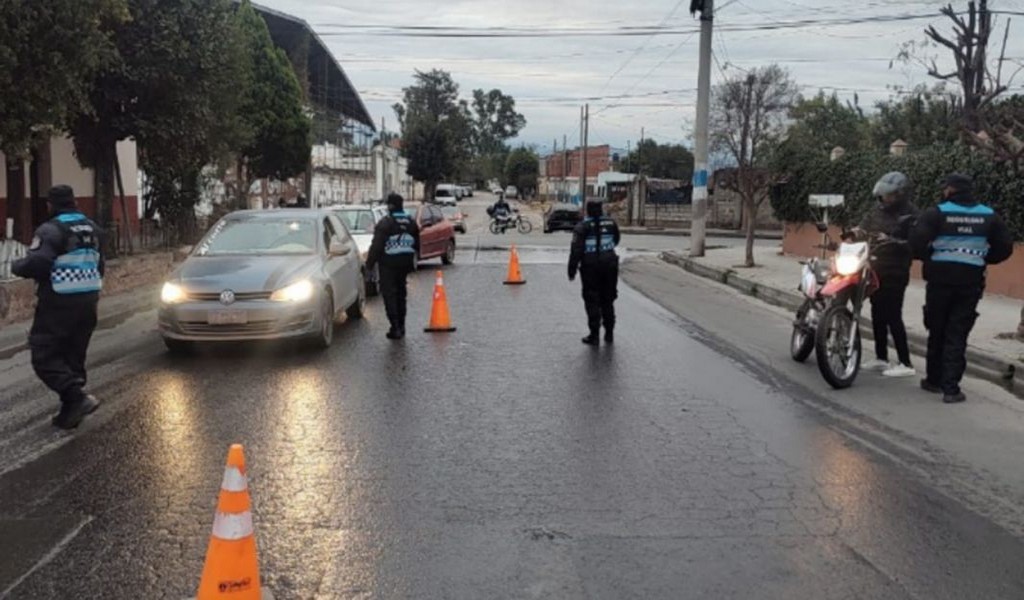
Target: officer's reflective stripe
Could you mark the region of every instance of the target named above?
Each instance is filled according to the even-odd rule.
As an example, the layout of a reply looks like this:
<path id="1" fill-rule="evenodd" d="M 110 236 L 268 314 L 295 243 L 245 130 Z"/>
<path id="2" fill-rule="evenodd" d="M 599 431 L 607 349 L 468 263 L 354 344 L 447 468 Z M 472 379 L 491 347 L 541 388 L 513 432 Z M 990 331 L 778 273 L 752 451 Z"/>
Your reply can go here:
<path id="1" fill-rule="evenodd" d="M 415 252 L 414 247 L 415 241 L 412 235 L 406 233 L 402 233 L 397 235 L 393 235 L 388 238 L 385 243 L 385 253 L 392 256 L 410 254 Z"/>
<path id="2" fill-rule="evenodd" d="M 254 532 L 252 513 L 249 511 L 239 514 L 229 514 L 217 512 L 215 518 L 212 535 L 219 539 L 227 541 L 237 541 L 252 536 Z"/>
<path id="3" fill-rule="evenodd" d="M 972 266 L 984 267 L 986 263 L 985 259 L 990 249 L 990 245 L 985 237 L 977 236 L 940 236 L 932 243 L 932 260 L 940 262 L 951 262 L 965 264 Z"/>
<path id="4" fill-rule="evenodd" d="M 240 471 L 237 467 L 226 466 L 221 489 L 228 492 L 242 492 L 247 491 L 247 476 Z"/>
<path id="5" fill-rule="evenodd" d="M 938 207 L 941 212 L 949 214 L 955 214 L 957 213 L 974 216 L 990 216 L 995 214 L 995 211 L 990 207 L 980 203 L 973 206 L 966 206 L 952 202 L 946 202 L 939 205 Z"/>
<path id="6" fill-rule="evenodd" d="M 67 213 L 56 216 L 56 220 L 64 224 L 72 223 L 80 221 L 84 221 L 88 219 L 84 214 L 80 213 Z"/>
<path id="7" fill-rule="evenodd" d="M 606 229 L 613 223 L 608 220 L 599 220 L 588 218 L 588 222 L 597 224 L 597 235 L 594 235 L 594 229 L 588 228 L 584 244 L 584 252 L 587 254 L 592 254 L 600 252 L 609 252 L 615 250 L 616 246 L 615 241 L 614 234 Z"/>
<path id="8" fill-rule="evenodd" d="M 55 293 L 63 295 L 98 292 L 102 290 L 103 283 L 99 268 L 100 254 L 95 249 L 83 248 L 57 257 L 51 269 L 51 284 Z"/>

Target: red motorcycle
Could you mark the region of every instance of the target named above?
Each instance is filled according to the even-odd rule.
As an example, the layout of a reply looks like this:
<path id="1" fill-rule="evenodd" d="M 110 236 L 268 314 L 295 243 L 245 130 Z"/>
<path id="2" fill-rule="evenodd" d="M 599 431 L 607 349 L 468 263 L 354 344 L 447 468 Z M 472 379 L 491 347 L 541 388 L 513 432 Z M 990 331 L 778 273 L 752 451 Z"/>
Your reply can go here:
<path id="1" fill-rule="evenodd" d="M 859 372 L 861 361 L 861 341 L 860 330 L 861 312 L 866 300 L 879 288 L 879 280 L 871 265 L 872 251 L 887 245 L 907 243 L 884 236 L 874 236 L 865 241 L 857 241 L 854 234 L 846 233 L 833 259 L 832 275 L 820 293 L 825 297 L 828 307 L 819 320 L 815 338 L 815 350 L 819 369 L 827 382 L 836 389 L 848 388 L 853 384 Z"/>

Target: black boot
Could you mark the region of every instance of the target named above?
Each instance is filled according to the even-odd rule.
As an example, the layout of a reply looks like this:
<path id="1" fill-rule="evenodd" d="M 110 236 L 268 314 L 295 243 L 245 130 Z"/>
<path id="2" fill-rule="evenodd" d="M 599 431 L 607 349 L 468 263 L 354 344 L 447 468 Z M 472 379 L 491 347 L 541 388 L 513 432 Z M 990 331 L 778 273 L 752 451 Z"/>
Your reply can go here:
<path id="1" fill-rule="evenodd" d="M 614 344 L 614 328 L 606 328 L 605 333 L 604 339 L 607 344 Z"/>
<path id="2" fill-rule="evenodd" d="M 599 331 L 592 330 L 589 336 L 582 338 L 582 343 L 593 346 L 597 346 L 600 342 L 600 338 Z"/>
<path id="3" fill-rule="evenodd" d="M 79 392 L 78 397 L 63 403 L 60 413 L 52 419 L 52 424 L 57 427 L 67 430 L 71 430 L 77 428 L 81 423 L 85 417 L 99 409 L 100 403 L 94 396 L 83 394 Z"/>
<path id="4" fill-rule="evenodd" d="M 961 403 L 966 401 L 966 395 L 962 392 L 958 392 L 951 394 L 944 394 L 943 402 L 947 404 L 952 404 Z"/>

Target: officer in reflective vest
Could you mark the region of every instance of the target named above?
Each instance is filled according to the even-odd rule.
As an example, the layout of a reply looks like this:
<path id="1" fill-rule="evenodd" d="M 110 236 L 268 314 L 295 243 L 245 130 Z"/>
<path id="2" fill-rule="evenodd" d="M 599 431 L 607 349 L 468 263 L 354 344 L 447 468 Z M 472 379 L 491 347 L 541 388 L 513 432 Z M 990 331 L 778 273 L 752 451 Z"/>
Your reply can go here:
<path id="1" fill-rule="evenodd" d="M 87 379 L 85 365 L 88 347 L 97 322 L 97 306 L 103 283 L 104 263 L 101 253 L 98 227 L 78 210 L 72 188 L 64 185 L 51 188 L 48 197 L 52 218 L 37 229 L 27 256 L 13 264 L 13 272 L 20 277 L 36 280 L 38 301 L 29 339 L 34 370 L 43 383 L 59 394 L 62 408 L 52 421 L 55 426 L 65 429 L 75 429 L 87 415 L 98 409 L 99 401 L 84 391 Z"/>
<path id="2" fill-rule="evenodd" d="M 574 229 L 568 268 L 569 279 L 573 282 L 579 270 L 582 281 L 582 293 L 588 320 L 590 334 L 582 340 L 584 344 L 595 345 L 599 344 L 601 324 L 605 329 L 605 342 L 613 343 L 616 320 L 614 303 L 617 298 L 617 289 L 619 260 L 615 250 L 621 239 L 618 225 L 611 219 L 603 215 L 603 204 L 597 201 L 589 201 L 586 206 L 587 217 Z"/>
<path id="3" fill-rule="evenodd" d="M 921 383 L 921 388 L 933 393 L 943 393 L 945 403 L 963 402 L 966 398 L 959 385 L 966 368 L 966 350 L 968 337 L 978 316 L 976 310 L 984 290 L 986 265 L 1004 262 L 1013 253 L 1013 239 L 1007 227 L 991 208 L 978 202 L 973 195 L 973 181 L 963 174 L 953 174 L 941 179 L 944 201 L 923 213 L 911 233 L 909 240 L 915 256 L 924 262 L 924 276 L 927 282 L 924 316 L 929 335 L 927 354 L 927 377 Z"/>
<path id="4" fill-rule="evenodd" d="M 371 271 L 379 265 L 380 278 L 379 285 L 390 327 L 386 337 L 393 340 L 404 339 L 405 331 L 407 292 L 407 275 L 415 269 L 417 256 L 420 249 L 419 230 L 413 218 L 403 210 L 404 200 L 399 194 L 391 193 L 387 200 L 389 215 L 380 221 L 376 226 L 371 247 L 367 256 L 366 269 Z"/>

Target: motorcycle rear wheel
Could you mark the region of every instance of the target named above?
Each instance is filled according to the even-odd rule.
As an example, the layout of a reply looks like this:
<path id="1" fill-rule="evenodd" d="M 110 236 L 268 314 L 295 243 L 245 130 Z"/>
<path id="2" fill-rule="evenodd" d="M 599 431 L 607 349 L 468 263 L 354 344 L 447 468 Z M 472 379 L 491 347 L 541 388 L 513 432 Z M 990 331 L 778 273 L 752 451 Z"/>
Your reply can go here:
<path id="1" fill-rule="evenodd" d="M 861 358 L 861 338 L 859 330 L 854 335 L 852 356 L 848 356 L 850 327 L 853 320 L 853 313 L 844 305 L 837 304 L 828 308 L 820 319 L 815 337 L 815 347 L 817 362 L 822 376 L 834 389 L 844 389 L 851 386 L 859 373 Z"/>
<path id="2" fill-rule="evenodd" d="M 815 348 L 815 333 L 814 329 L 810 327 L 806 321 L 808 313 L 813 305 L 813 300 L 807 299 L 797 312 L 793 326 L 793 330 L 791 338 L 791 356 L 796 362 L 803 363 L 808 358 Z"/>

